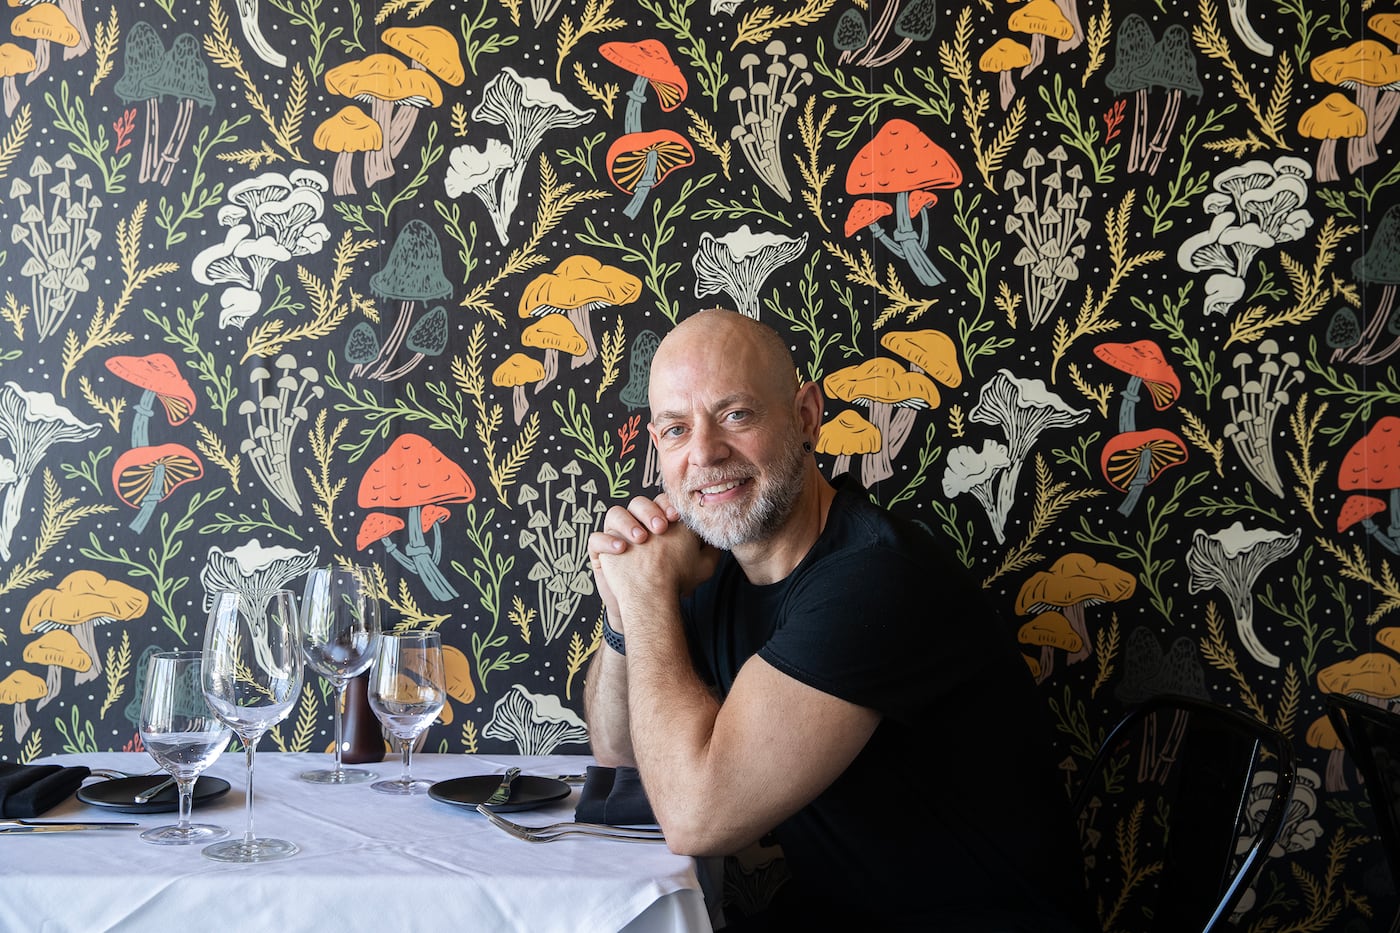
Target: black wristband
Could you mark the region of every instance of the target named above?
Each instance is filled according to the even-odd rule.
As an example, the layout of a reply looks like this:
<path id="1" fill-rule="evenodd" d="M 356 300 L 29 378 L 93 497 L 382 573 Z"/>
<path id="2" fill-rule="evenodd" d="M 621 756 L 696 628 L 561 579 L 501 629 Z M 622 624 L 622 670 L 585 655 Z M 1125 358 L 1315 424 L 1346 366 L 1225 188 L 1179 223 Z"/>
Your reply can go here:
<path id="1" fill-rule="evenodd" d="M 608 646 L 618 653 L 625 656 L 626 653 L 624 636 L 613 629 L 609 625 L 605 615 L 602 621 L 602 635 L 604 640 Z"/>

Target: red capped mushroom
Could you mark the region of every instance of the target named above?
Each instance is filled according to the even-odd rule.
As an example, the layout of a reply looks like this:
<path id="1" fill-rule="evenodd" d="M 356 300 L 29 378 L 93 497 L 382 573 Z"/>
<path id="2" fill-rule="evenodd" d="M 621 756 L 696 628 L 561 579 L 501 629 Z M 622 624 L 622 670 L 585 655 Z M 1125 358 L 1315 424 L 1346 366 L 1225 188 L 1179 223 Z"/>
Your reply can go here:
<path id="1" fill-rule="evenodd" d="M 844 227 L 845 235 L 849 238 L 858 231 L 870 228 L 877 237 L 884 237 L 883 231 L 874 225 L 893 213 L 893 207 L 886 202 L 875 199 L 860 199 L 855 202 L 848 213 Z"/>
<path id="2" fill-rule="evenodd" d="M 1127 495 L 1119 507 L 1120 514 L 1131 515 L 1145 487 L 1155 481 L 1162 472 L 1187 460 L 1187 448 L 1185 442 L 1173 431 L 1157 428 L 1121 434 L 1113 438 L 1105 445 L 1101 458 L 1101 470 L 1109 483 Z"/>
<path id="3" fill-rule="evenodd" d="M 1338 486 L 1344 492 L 1387 491 L 1390 516 L 1388 527 L 1382 528 L 1372 523 L 1367 525 L 1367 529 L 1375 539 L 1391 553 L 1400 554 L 1400 478 L 1400 417 L 1385 416 L 1378 419 L 1368 433 L 1359 440 L 1347 451 L 1338 469 Z"/>
<path id="4" fill-rule="evenodd" d="M 131 439 L 133 447 L 146 447 L 149 443 L 149 422 L 154 412 L 154 403 L 158 399 L 164 408 L 169 422 L 172 426 L 179 425 L 189 419 L 196 407 L 196 398 L 190 384 L 180 372 L 174 360 L 166 354 L 158 352 L 143 356 L 113 356 L 105 361 L 106 368 L 114 374 L 144 391 L 139 402 L 134 408 Z"/>
<path id="5" fill-rule="evenodd" d="M 1145 339 L 1129 343 L 1106 342 L 1095 347 L 1094 352 L 1097 357 L 1130 377 L 1120 394 L 1122 400 L 1119 411 L 1119 431 L 1124 433 L 1136 430 L 1135 413 L 1141 387 L 1146 385 L 1155 409 L 1161 411 L 1171 406 L 1180 395 L 1181 385 L 1175 370 L 1166 360 L 1160 348 L 1154 341 Z"/>
<path id="6" fill-rule="evenodd" d="M 645 101 L 647 86 L 651 86 L 663 111 L 669 112 L 675 110 L 689 93 L 687 80 L 675 64 L 666 46 L 656 39 L 646 39 L 636 42 L 609 41 L 599 46 L 599 54 L 608 61 L 635 75 L 636 79 L 628 92 L 628 102 L 624 118 L 624 131 L 630 134 L 641 131 L 641 108 Z"/>
<path id="7" fill-rule="evenodd" d="M 1337 533 L 1343 532 L 1359 522 L 1366 522 L 1368 531 L 1374 528 L 1374 524 L 1368 520 L 1378 514 L 1385 511 L 1388 507 L 1386 502 L 1373 496 L 1357 495 L 1350 495 L 1344 502 L 1337 519 Z"/>
<path id="8" fill-rule="evenodd" d="M 125 504 L 139 510 L 129 526 L 136 533 L 141 533 L 154 513 L 156 505 L 170 495 L 172 491 L 185 483 L 201 478 L 204 472 L 202 462 L 195 453 L 182 445 L 172 443 L 161 445 L 135 448 L 122 454 L 113 465 L 112 480 L 114 489 Z"/>
<path id="9" fill-rule="evenodd" d="M 629 218 L 634 219 L 640 212 L 650 191 L 676 169 L 692 165 L 695 158 L 693 146 L 682 136 L 669 129 L 627 134 L 614 142 L 607 153 L 606 161 L 610 179 L 619 189 L 634 195 L 623 212 Z"/>

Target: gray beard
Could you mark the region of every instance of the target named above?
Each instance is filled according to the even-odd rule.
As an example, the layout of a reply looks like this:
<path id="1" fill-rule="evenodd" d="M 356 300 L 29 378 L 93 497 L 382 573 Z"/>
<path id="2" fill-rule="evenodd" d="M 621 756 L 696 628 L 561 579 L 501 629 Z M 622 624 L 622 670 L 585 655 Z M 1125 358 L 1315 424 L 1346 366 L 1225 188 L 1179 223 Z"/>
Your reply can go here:
<path id="1" fill-rule="evenodd" d="M 700 507 L 688 496 L 679 496 L 666 489 L 669 498 L 680 514 L 681 520 L 704 542 L 717 549 L 731 551 L 740 546 L 764 540 L 771 535 L 787 520 L 802 489 L 807 456 L 795 434 L 786 446 L 784 456 L 773 465 L 766 478 L 756 478 L 761 485 L 751 506 L 732 504 L 709 508 Z"/>

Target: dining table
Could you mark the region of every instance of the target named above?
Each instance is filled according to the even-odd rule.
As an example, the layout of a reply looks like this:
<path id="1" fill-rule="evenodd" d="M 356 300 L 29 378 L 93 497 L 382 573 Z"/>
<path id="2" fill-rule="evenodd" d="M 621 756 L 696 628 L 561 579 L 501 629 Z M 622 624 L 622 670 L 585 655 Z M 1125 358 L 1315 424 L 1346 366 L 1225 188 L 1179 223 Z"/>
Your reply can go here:
<path id="1" fill-rule="evenodd" d="M 181 929 L 297 933 L 520 931 L 572 933 L 603 931 L 694 933 L 722 925 L 706 862 L 672 853 L 663 842 L 572 836 L 545 843 L 523 841 L 494 826 L 471 805 L 428 795 L 396 796 L 379 793 L 366 784 L 316 785 L 297 778 L 302 771 L 328 766 L 328 754 L 258 751 L 255 756 L 253 813 L 256 834 L 293 841 L 300 851 L 283 860 L 246 864 L 219 863 L 201 856 L 201 845 L 160 846 L 140 840 L 142 829 L 176 822 L 176 812 L 125 812 L 78 799 L 102 795 L 79 792 L 38 819 L 134 821 L 134 828 L 45 833 L 0 833 L 0 930 L 19 933 L 84 933 Z M 411 761 L 413 777 L 439 782 L 521 768 L 523 775 L 552 778 L 583 774 L 594 759 L 579 755 L 418 754 Z M 226 751 L 204 774 L 229 782 L 229 790 L 196 803 L 193 820 L 224 825 L 237 837 L 245 831 L 245 755 Z M 144 752 L 95 752 L 52 755 L 34 763 L 73 765 L 145 775 L 156 766 Z M 504 815 L 518 824 L 536 826 L 572 819 L 581 788 L 573 782 L 566 797 Z M 396 757 L 366 766 L 384 778 L 397 777 L 401 764 Z"/>

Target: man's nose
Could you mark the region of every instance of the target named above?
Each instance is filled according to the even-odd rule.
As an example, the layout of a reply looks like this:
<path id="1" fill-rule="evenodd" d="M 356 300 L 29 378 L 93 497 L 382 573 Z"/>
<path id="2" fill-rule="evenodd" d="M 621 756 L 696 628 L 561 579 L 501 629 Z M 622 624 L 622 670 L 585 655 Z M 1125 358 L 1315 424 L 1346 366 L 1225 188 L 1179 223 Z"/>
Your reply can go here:
<path id="1" fill-rule="evenodd" d="M 721 462 L 729 456 L 730 449 L 723 431 L 716 425 L 708 423 L 696 425 L 692 433 L 689 458 L 692 463 L 699 466 L 706 466 Z"/>

